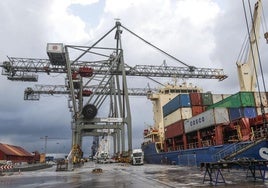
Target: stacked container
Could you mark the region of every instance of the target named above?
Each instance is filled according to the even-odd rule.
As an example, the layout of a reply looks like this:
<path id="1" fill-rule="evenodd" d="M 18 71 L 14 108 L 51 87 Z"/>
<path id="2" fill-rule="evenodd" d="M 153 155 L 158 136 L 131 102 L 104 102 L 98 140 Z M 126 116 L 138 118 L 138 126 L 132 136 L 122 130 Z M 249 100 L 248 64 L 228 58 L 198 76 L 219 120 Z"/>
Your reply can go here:
<path id="1" fill-rule="evenodd" d="M 205 109 L 202 102 L 202 97 L 201 93 L 190 93 L 189 96 L 190 96 L 192 112 L 192 116 L 198 115 L 199 114 L 203 112 L 204 110 L 205 112 Z"/>
<path id="2" fill-rule="evenodd" d="M 184 122 L 185 121 L 181 120 L 179 121 L 178 121 L 166 127 L 165 128 L 165 138 L 174 138 L 172 137 L 183 135 L 184 131 Z"/>
<path id="3" fill-rule="evenodd" d="M 228 109 L 226 108 L 215 108 L 206 111 L 198 115 L 184 121 L 184 129 L 186 134 L 191 132 L 205 128 L 219 124 L 225 123 L 229 123 L 229 116 Z"/>
<path id="4" fill-rule="evenodd" d="M 179 100 L 179 95 L 175 97 L 167 103 L 162 107 L 163 109 L 163 117 L 165 117 L 173 112 L 179 108 L 180 107 L 179 103 L 180 105 Z"/>
<path id="5" fill-rule="evenodd" d="M 242 118 L 253 118 L 257 116 L 256 108 L 254 107 L 244 107 L 240 108 L 229 108 L 229 115 L 230 121 L 232 121 Z"/>
<path id="6" fill-rule="evenodd" d="M 255 101 L 254 97 L 253 92 L 239 92 L 226 98 L 221 101 L 218 102 L 212 105 L 211 105 L 207 108 L 208 110 L 214 108 L 220 107 L 231 108 L 249 107 L 254 107 L 255 105 Z"/>
<path id="7" fill-rule="evenodd" d="M 209 93 L 201 93 L 202 103 L 203 106 L 209 106 L 213 104 L 212 95 L 212 94 L 208 92 Z"/>

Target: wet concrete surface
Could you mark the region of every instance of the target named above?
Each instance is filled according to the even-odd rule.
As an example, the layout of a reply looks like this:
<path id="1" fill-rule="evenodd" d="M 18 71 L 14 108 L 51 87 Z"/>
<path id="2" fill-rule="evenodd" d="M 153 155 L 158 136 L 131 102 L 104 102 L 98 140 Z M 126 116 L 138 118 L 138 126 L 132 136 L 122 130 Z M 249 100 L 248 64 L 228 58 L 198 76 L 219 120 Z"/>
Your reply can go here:
<path id="1" fill-rule="evenodd" d="M 208 182 L 203 183 L 204 171 L 200 171 L 200 169 L 196 167 L 186 167 L 162 165 L 151 165 L 147 164 L 140 166 L 134 166 L 123 164 L 113 163 L 115 164 L 96 164 L 92 162 L 88 162 L 81 168 L 75 169 L 74 171 L 60 172 L 56 172 L 55 166 L 51 168 L 37 171 L 25 172 L 16 172 L 8 174 L 4 176 L 0 176 L 0 187 L 3 188 L 60 188 L 83 188 L 92 187 L 101 188 L 105 187 L 110 188 L 140 188 L 144 187 L 149 188 L 154 188 L 177 187 L 183 188 L 194 187 L 215 187 Z M 226 182 L 225 184 L 220 184 L 216 186 L 220 188 L 224 187 L 237 188 L 268 187 L 268 180 L 264 182 L 260 180 L 255 181 L 251 178 L 246 178 L 246 171 L 236 170 L 224 170 L 223 172 Z M 93 173 L 92 171 L 97 168 L 102 168 L 102 173 Z"/>

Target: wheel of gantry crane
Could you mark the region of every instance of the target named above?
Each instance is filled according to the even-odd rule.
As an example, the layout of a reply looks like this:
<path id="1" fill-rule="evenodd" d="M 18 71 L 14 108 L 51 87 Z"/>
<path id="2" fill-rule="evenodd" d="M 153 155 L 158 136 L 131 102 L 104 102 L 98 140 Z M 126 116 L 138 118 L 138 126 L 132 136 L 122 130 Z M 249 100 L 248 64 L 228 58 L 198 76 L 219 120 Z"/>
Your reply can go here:
<path id="1" fill-rule="evenodd" d="M 83 116 L 87 119 L 93 119 L 95 117 L 97 113 L 97 109 L 95 105 L 91 104 L 88 104 L 84 106 L 82 112 Z"/>

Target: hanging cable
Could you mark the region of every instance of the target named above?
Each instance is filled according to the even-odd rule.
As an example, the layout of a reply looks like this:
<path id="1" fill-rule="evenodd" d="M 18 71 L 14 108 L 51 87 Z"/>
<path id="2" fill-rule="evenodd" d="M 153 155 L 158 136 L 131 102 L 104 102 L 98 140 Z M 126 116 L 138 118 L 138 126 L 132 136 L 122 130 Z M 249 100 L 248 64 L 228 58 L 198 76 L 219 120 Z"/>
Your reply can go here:
<path id="1" fill-rule="evenodd" d="M 241 48 L 239 54 L 237 58 L 237 62 L 243 62 L 243 56 L 244 58 L 247 51 L 248 51 L 248 47 L 247 46 L 248 40 L 247 35 L 246 35 Z"/>
<path id="2" fill-rule="evenodd" d="M 266 92 L 266 85 L 265 83 L 263 70 L 262 65 L 261 59 L 260 55 L 259 48 L 258 40 L 256 40 L 256 46 L 257 52 L 258 57 L 259 61 L 261 76 L 261 77 L 263 84 L 264 91 Z M 251 9 L 250 8 L 250 13 L 253 26 L 254 35 L 255 39 L 258 39 L 256 38 L 259 36 L 256 36 L 256 32 L 253 21 L 253 17 Z M 260 91 L 259 84 L 257 74 L 257 72 L 256 67 L 254 67 L 256 72 L 256 81 L 257 79 L 258 88 Z M 250 0 L 248 0 L 249 7 L 251 7 L 251 5 Z M 254 58 L 253 56 L 254 66 L 255 64 Z M 258 4 L 258 6 L 263 6 L 260 4 Z"/>
<path id="3" fill-rule="evenodd" d="M 159 51 L 163 53 L 171 58 L 184 65 L 188 67 L 189 67 L 190 71 L 194 71 L 195 67 L 193 66 L 191 66 L 180 60 L 166 52 L 158 47 L 147 41 L 138 35 L 133 32 L 122 25 L 121 26 L 121 27 L 128 31 L 130 33 L 138 38 L 149 45 L 153 47 Z"/>

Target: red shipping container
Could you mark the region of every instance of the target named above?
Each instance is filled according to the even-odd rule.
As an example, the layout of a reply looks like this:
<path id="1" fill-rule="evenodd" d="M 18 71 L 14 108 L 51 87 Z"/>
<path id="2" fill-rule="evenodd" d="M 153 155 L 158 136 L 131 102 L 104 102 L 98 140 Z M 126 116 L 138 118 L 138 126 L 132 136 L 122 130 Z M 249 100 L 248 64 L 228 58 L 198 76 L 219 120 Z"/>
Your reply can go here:
<path id="1" fill-rule="evenodd" d="M 198 115 L 199 114 L 205 111 L 204 107 L 202 106 L 192 106 L 192 116 Z"/>
<path id="2" fill-rule="evenodd" d="M 200 93 L 190 93 L 190 98 L 192 107 L 193 106 L 202 106 L 202 97 Z"/>
<path id="3" fill-rule="evenodd" d="M 166 127 L 165 128 L 165 138 L 173 138 L 173 137 L 182 135 L 184 132 L 184 120 L 180 120 Z"/>

